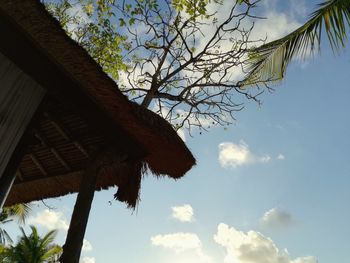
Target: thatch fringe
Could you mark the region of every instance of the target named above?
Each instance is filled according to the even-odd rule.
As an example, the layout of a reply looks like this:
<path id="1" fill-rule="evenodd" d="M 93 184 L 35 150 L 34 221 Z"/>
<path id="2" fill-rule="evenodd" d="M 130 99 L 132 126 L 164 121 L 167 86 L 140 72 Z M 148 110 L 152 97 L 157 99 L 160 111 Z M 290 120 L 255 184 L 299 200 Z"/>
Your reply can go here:
<path id="1" fill-rule="evenodd" d="M 131 163 L 129 166 L 129 172 L 127 176 L 123 176 L 125 177 L 118 186 L 118 190 L 116 194 L 114 195 L 115 199 L 120 200 L 118 201 L 126 202 L 128 206 L 128 208 L 135 208 L 140 199 L 139 195 L 141 186 L 141 181 L 144 171 L 144 166 L 143 162 L 138 161 Z"/>
<path id="2" fill-rule="evenodd" d="M 119 154 L 112 150 L 110 150 L 108 155 L 104 157 L 102 163 L 103 165 L 100 170 L 98 177 L 112 176 L 116 178 L 115 182 L 117 182 L 118 189 L 117 192 L 114 196 L 118 201 L 126 202 L 129 208 L 135 208 L 139 200 L 140 200 L 139 195 L 141 185 L 141 181 L 142 177 L 146 172 L 148 166 L 142 160 L 142 158 L 135 158 L 124 155 Z"/>

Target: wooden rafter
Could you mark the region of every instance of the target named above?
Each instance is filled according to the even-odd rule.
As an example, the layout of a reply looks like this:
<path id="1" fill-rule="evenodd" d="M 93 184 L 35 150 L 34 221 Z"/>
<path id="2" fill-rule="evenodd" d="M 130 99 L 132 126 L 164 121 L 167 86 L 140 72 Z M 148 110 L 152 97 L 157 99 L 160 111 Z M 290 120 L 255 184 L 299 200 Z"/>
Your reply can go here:
<path id="1" fill-rule="evenodd" d="M 68 163 L 66 161 L 58 151 L 48 143 L 47 139 L 41 134 L 37 131 L 35 131 L 35 137 L 40 140 L 42 145 L 45 147 L 50 149 L 50 150 L 59 162 L 65 167 L 67 171 L 71 171 L 72 170 Z"/>
<path id="2" fill-rule="evenodd" d="M 68 163 L 65 161 L 63 157 L 59 154 L 55 148 L 50 148 L 50 150 L 54 155 L 66 169 L 67 171 L 71 171 L 72 170 Z"/>
<path id="3" fill-rule="evenodd" d="M 45 177 L 46 176 L 49 174 L 47 172 L 41 163 L 34 154 L 29 154 L 30 157 L 33 162 Z"/>
<path id="4" fill-rule="evenodd" d="M 77 148 L 88 158 L 90 157 L 89 153 L 87 151 L 82 145 L 82 144 L 76 141 L 73 142 L 76 147 Z"/>
<path id="5" fill-rule="evenodd" d="M 74 170 L 68 173 L 51 173 L 46 176 L 45 175 L 45 179 L 52 179 L 59 178 L 67 176 L 68 177 L 75 175 L 77 175 L 81 176 L 83 173 L 83 171 L 81 170 Z M 25 177 L 24 176 L 23 181 L 20 181 L 16 182 L 16 185 L 19 185 L 43 180 L 43 177 L 41 176 L 35 176 L 33 177 Z"/>
<path id="6" fill-rule="evenodd" d="M 44 115 L 50 122 L 53 126 L 61 135 L 64 139 L 68 141 L 73 143 L 78 150 L 82 153 L 88 158 L 90 158 L 90 156 L 88 152 L 82 144 L 77 140 L 73 138 L 72 137 L 69 133 L 69 132 L 62 128 L 59 124 L 60 122 L 56 119 L 58 118 L 52 118 L 54 117 L 46 112 L 45 111 Z"/>
<path id="7" fill-rule="evenodd" d="M 20 181 L 24 181 L 23 174 L 20 168 L 19 168 L 16 173 L 16 177 L 19 178 Z"/>

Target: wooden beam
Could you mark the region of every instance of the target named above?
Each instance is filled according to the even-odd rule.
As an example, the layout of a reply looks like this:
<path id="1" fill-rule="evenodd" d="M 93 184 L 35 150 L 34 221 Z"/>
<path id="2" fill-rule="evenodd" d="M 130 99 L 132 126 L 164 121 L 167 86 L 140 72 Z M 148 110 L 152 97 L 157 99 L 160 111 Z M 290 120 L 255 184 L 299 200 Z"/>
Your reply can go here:
<path id="1" fill-rule="evenodd" d="M 49 118 L 47 112 L 45 115 L 47 116 L 50 121 L 50 122 L 54 127 L 61 135 L 65 140 L 70 141 L 71 141 L 70 137 L 68 136 L 67 132 L 65 132 L 57 122 L 52 120 L 50 117 Z"/>
<path id="2" fill-rule="evenodd" d="M 35 132 L 35 136 L 40 140 L 43 146 L 50 149 L 50 150 L 59 162 L 65 167 L 67 171 L 71 171 L 71 168 L 66 161 L 56 149 L 50 145 L 44 136 L 41 134 L 36 130 Z"/>
<path id="3" fill-rule="evenodd" d="M 90 156 L 88 152 L 79 142 L 75 141 L 73 142 L 75 146 L 75 147 L 79 149 L 88 159 Z"/>
<path id="4" fill-rule="evenodd" d="M 43 175 L 47 176 L 48 174 L 47 172 L 41 163 L 34 154 L 29 154 L 29 155 L 33 162 L 41 172 Z"/>
<path id="5" fill-rule="evenodd" d="M 66 169 L 67 171 L 71 171 L 72 170 L 71 168 L 61 155 L 59 154 L 55 148 L 50 148 L 50 150 L 54 155 Z"/>
<path id="6" fill-rule="evenodd" d="M 44 179 L 48 179 L 57 177 L 68 176 L 78 173 L 83 173 L 83 170 L 75 169 L 76 170 L 72 170 L 67 173 L 51 173 L 44 177 Z M 19 185 L 27 183 L 31 183 L 31 182 L 43 180 L 43 176 L 33 176 L 29 177 L 25 177 L 24 176 L 23 181 L 16 181 L 16 185 Z"/>
<path id="7" fill-rule="evenodd" d="M 16 174 L 14 173 L 9 176 L 4 177 L 4 176 L 0 178 L 0 212 L 2 208 L 11 189 L 16 177 Z"/>
<path id="8" fill-rule="evenodd" d="M 61 127 L 60 122 L 56 116 L 55 118 L 51 115 L 53 114 L 48 114 L 47 111 L 44 115 L 61 135 L 64 139 L 68 141 L 73 143 L 77 149 L 79 149 L 81 153 L 82 153 L 88 158 L 90 158 L 90 156 L 88 152 L 82 144 L 73 137 L 70 134 L 67 130 Z"/>
<path id="9" fill-rule="evenodd" d="M 19 178 L 20 181 L 23 181 L 24 180 L 22 172 L 20 168 L 19 167 L 16 173 L 16 178 Z"/>

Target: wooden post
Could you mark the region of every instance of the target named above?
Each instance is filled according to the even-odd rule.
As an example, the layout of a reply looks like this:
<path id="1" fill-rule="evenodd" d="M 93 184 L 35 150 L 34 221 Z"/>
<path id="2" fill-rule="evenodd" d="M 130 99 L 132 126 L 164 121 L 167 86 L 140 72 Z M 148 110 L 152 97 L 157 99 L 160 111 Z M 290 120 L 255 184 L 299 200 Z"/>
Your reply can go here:
<path id="1" fill-rule="evenodd" d="M 4 176 L 0 178 L 0 213 L 1 211 L 3 206 L 11 189 L 16 177 L 16 175 L 14 171 L 13 173 L 8 176 Z"/>
<path id="2" fill-rule="evenodd" d="M 92 202 L 94 195 L 96 182 L 99 168 L 98 161 L 96 160 L 90 164 L 82 178 L 80 187 L 69 227 L 65 244 L 63 247 L 63 253 L 60 259 L 60 263 L 79 263 L 80 256 L 84 237 Z"/>

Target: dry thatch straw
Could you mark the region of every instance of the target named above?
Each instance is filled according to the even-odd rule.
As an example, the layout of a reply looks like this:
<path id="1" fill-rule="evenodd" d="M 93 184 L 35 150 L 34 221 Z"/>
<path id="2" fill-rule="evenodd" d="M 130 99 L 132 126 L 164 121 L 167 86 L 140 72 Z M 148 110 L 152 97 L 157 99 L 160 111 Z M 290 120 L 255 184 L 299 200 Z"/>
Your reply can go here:
<path id="1" fill-rule="evenodd" d="M 103 155 L 106 161 L 100 170 L 96 190 L 104 189 L 115 185 L 119 187 L 116 197 L 134 207 L 138 199 L 141 179 L 143 172 L 147 166 L 155 175 L 167 175 L 173 178 L 181 178 L 195 163 L 195 159 L 170 124 L 154 113 L 131 102 L 121 93 L 113 80 L 108 77 L 91 57 L 77 44 L 66 35 L 57 21 L 50 16 L 37 0 L 0 0 L 0 35 L 5 36 L 0 42 L 0 51 L 46 90 L 47 94 L 35 117 L 12 157 L 5 173 L 17 172 L 17 176 L 14 186 L 7 200 L 6 205 L 60 196 L 78 191 L 81 178 L 87 163 L 98 153 Z"/>

